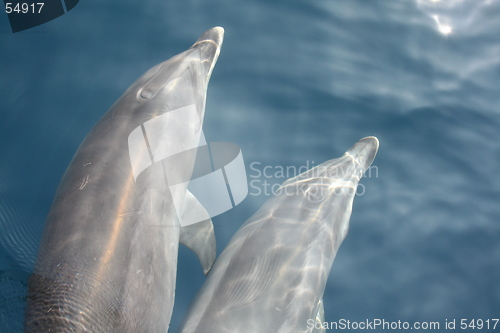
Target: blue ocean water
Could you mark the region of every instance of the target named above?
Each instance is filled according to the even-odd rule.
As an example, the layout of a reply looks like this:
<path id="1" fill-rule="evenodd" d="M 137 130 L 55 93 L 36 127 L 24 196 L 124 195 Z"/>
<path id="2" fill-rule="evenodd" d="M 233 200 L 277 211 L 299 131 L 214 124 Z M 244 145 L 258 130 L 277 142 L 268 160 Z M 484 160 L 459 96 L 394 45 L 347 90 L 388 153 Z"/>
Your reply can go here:
<path id="1" fill-rule="evenodd" d="M 59 181 L 77 147 L 94 124 L 135 79 L 152 66 L 188 48 L 207 29 L 218 24 L 226 29 L 224 44 L 209 85 L 204 131 L 208 140 L 238 143 L 242 150 L 250 181 L 255 180 L 246 201 L 214 219 L 219 254 L 241 224 L 266 201 L 264 180 L 271 186 L 285 181 L 279 173 L 257 177 L 258 171 L 315 165 L 340 155 L 359 139 L 372 134 L 380 139 L 380 151 L 374 163 L 377 170 L 361 181 L 366 191 L 355 199 L 349 234 L 336 257 L 324 296 L 326 320 L 355 322 L 378 319 L 393 322 L 439 322 L 443 331 L 446 323 L 455 320 L 457 332 L 461 320 L 500 318 L 500 176 L 500 87 L 500 2 L 491 0 L 323 1 L 149 1 L 111 1 L 82 0 L 72 11 L 47 24 L 14 34 L 10 32 L 6 15 L 0 16 L 0 332 L 21 332 L 27 277 L 33 266 L 43 223 Z M 181 246 L 175 306 L 170 332 L 175 332 L 191 300 L 205 279 L 196 256 Z"/>

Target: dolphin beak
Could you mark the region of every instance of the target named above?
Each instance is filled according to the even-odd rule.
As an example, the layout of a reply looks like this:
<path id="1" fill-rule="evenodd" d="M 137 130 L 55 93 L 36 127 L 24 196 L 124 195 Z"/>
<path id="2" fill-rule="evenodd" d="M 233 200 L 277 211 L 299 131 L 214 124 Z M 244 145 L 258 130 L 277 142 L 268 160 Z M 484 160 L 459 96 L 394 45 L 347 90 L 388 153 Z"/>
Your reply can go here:
<path id="1" fill-rule="evenodd" d="M 199 49 L 203 69 L 205 76 L 205 83 L 209 80 L 213 69 L 218 58 L 223 41 L 224 33 L 224 29 L 221 27 L 215 27 L 208 30 L 201 35 L 196 42 L 192 45 L 190 49 Z"/>
<path id="2" fill-rule="evenodd" d="M 354 160 L 358 162 L 361 167 L 363 172 L 369 168 L 373 161 L 377 153 L 379 145 L 379 141 L 376 137 L 370 136 L 371 137 L 366 137 L 360 140 L 353 145 L 350 149 L 346 151 L 346 154 L 352 156 Z"/>
<path id="3" fill-rule="evenodd" d="M 204 32 L 193 45 L 194 46 L 197 44 L 204 42 L 210 42 L 214 44 L 219 47 L 220 47 L 223 41 L 224 29 L 221 27 L 214 27 Z"/>

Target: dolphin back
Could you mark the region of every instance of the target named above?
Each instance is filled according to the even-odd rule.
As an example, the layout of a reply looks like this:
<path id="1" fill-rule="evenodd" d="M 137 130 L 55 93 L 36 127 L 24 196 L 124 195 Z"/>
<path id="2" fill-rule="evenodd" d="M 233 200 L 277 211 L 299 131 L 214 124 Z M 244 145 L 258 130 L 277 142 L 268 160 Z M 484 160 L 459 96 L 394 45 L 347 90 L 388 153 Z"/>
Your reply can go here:
<path id="1" fill-rule="evenodd" d="M 223 28 L 216 27 L 207 31 L 186 51 L 152 68 L 131 85 L 88 134 L 76 152 L 60 183 L 47 218 L 35 268 L 29 280 L 25 321 L 25 332 L 164 332 L 168 330 L 174 299 L 180 225 L 179 218 L 184 208 L 186 188 L 178 184 L 190 178 L 196 153 L 195 148 L 201 139 L 207 86 L 222 44 Z M 204 266 L 211 266 L 210 258 L 215 257 L 215 248 L 209 248 L 214 253 L 204 258 Z"/>
<path id="2" fill-rule="evenodd" d="M 378 139 L 369 137 L 359 141 L 340 158 L 326 162 L 306 172 L 284 182 L 279 190 L 238 231 L 216 261 L 206 281 L 190 306 L 179 331 L 185 333 L 238 332 L 243 333 L 272 332 L 285 333 L 322 332 L 314 327 L 314 323 L 324 317 L 322 299 L 328 275 L 339 247 L 347 234 L 352 205 L 359 179 L 371 164 L 378 149 Z"/>

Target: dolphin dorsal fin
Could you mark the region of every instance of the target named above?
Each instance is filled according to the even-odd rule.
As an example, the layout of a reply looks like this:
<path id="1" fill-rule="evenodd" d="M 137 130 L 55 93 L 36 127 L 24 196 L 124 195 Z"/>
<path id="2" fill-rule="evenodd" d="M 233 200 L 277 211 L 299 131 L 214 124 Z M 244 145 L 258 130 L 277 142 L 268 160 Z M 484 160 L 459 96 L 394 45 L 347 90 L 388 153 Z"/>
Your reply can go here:
<path id="1" fill-rule="evenodd" d="M 183 226 L 180 229 L 180 237 L 179 242 L 194 251 L 198 257 L 204 271 L 205 275 L 209 272 L 216 258 L 216 242 L 212 220 L 209 218 L 199 222 Z M 200 204 L 196 198 L 190 191 L 186 191 L 184 210 L 181 216 L 181 220 L 192 220 L 192 216 L 209 216 L 204 207 Z"/>

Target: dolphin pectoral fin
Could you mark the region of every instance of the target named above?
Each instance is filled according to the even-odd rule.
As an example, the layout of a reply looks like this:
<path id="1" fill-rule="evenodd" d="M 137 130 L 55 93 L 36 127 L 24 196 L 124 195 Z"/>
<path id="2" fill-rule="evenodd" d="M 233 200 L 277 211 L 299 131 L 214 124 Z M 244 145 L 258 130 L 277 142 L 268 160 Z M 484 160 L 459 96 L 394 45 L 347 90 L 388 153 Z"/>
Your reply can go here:
<path id="1" fill-rule="evenodd" d="M 216 258 L 216 242 L 214 232 L 214 228 L 211 219 L 210 219 L 191 225 L 181 227 L 179 242 L 194 251 L 198 257 L 202 266 L 205 276 L 209 272 Z"/>
<path id="2" fill-rule="evenodd" d="M 197 255 L 204 271 L 205 276 L 209 272 L 216 258 L 216 242 L 213 224 L 208 213 L 191 192 L 187 191 L 185 201 L 185 208 L 181 218 L 181 226 L 179 242 L 194 251 Z M 191 223 L 194 221 L 200 221 L 202 222 Z"/>
<path id="3" fill-rule="evenodd" d="M 325 321 L 324 312 L 324 306 L 322 297 L 318 303 L 316 314 L 314 318 L 313 319 L 315 323 L 314 327 L 311 331 L 311 333 L 324 333 L 326 332 L 326 328 L 322 326 Z"/>

